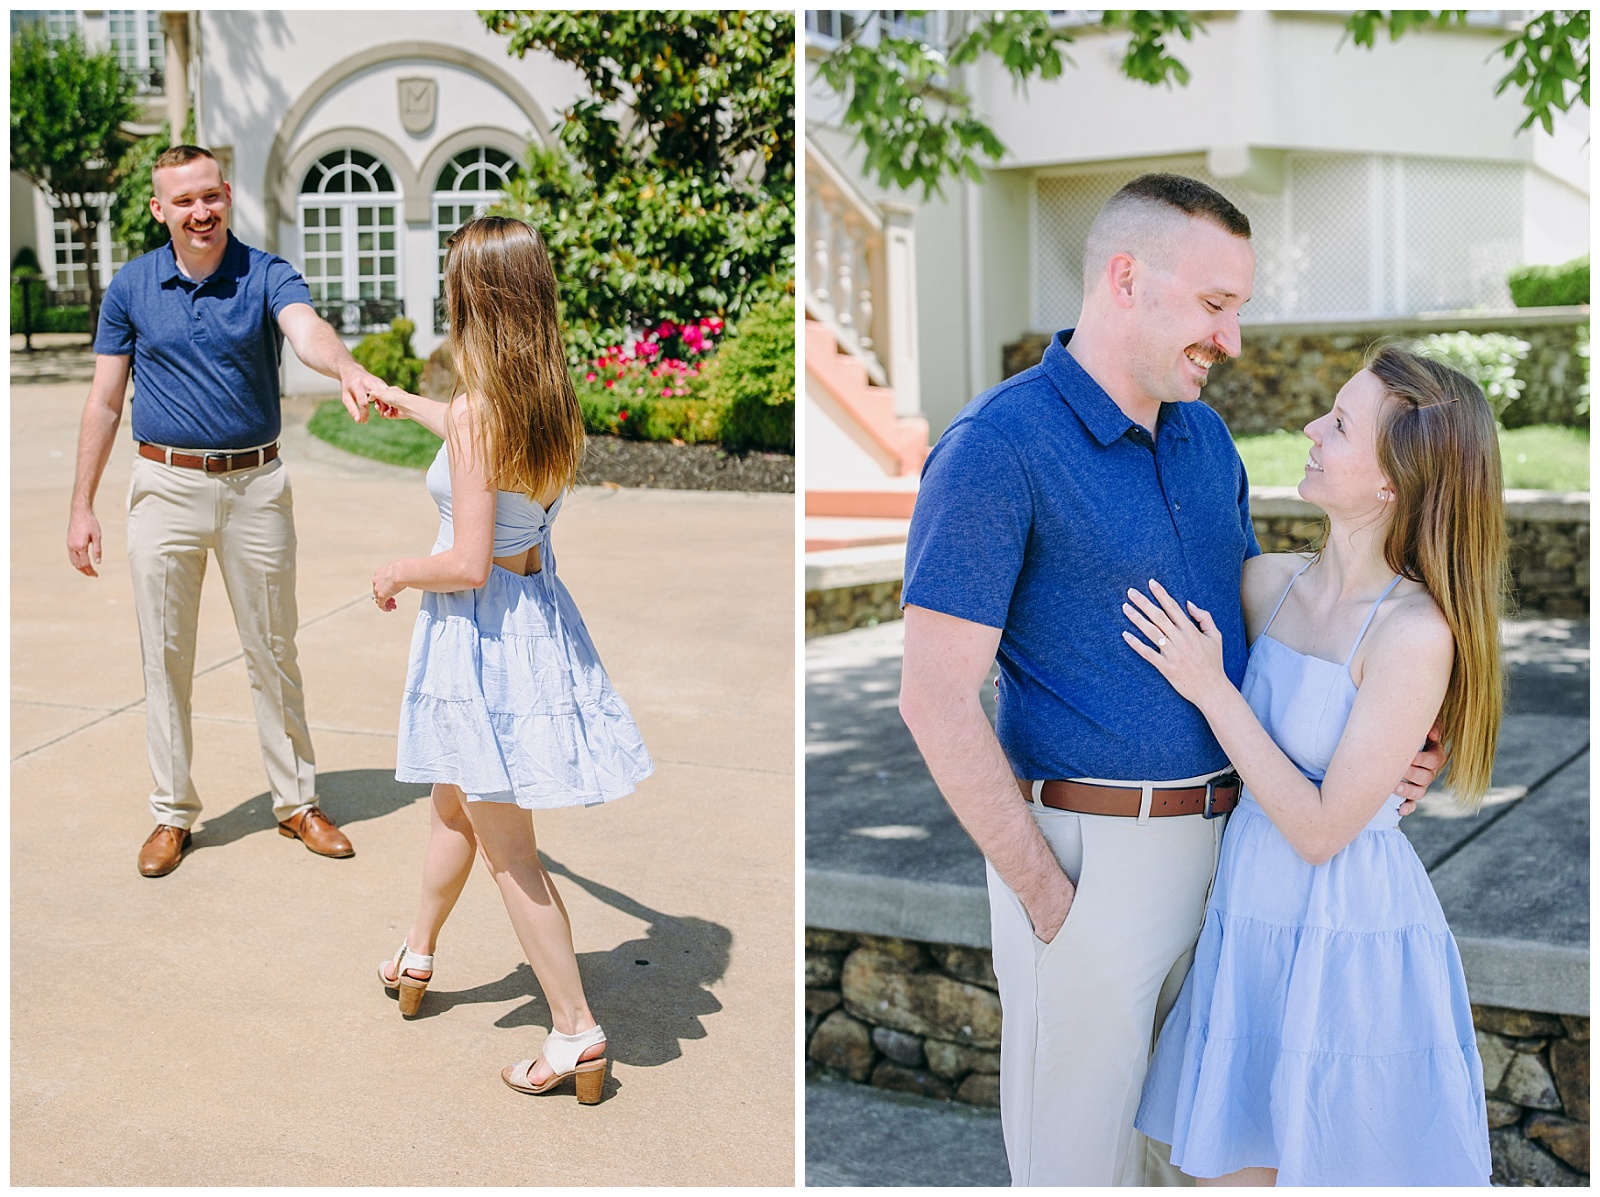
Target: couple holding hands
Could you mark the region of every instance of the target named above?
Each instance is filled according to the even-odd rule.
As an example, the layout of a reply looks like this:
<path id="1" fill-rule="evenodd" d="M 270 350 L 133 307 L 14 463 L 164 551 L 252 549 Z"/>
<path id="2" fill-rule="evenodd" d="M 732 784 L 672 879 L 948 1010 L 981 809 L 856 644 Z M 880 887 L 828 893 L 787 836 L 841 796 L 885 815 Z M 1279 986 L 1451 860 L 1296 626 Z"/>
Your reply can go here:
<path id="1" fill-rule="evenodd" d="M 93 577 L 102 552 L 93 501 L 119 426 L 130 375 L 137 381 L 132 430 L 139 447 L 129 494 L 128 538 L 143 659 L 155 829 L 139 852 L 140 873 L 163 877 L 181 864 L 202 806 L 191 777 L 191 695 L 200 591 L 208 550 L 216 554 L 240 633 L 279 832 L 324 857 L 349 857 L 355 849 L 316 802 L 314 766 L 296 651 L 295 548 L 291 490 L 280 458 L 279 362 L 284 338 L 308 366 L 341 381 L 346 408 L 360 422 L 374 399 L 385 417 L 414 419 L 444 440 L 426 479 L 442 518 L 431 554 L 385 564 L 372 578 L 373 599 L 385 611 L 406 587 L 423 591 L 401 710 L 397 779 L 432 784 L 430 825 L 417 918 L 394 958 L 378 966 L 382 985 L 399 993 L 402 1014 L 415 1014 L 432 973 L 435 942 L 480 852 L 499 888 L 515 933 L 550 1005 L 553 1028 L 537 1057 L 506 1066 L 501 1076 L 514 1090 L 544 1094 L 573 1077 L 580 1102 L 599 1102 L 606 1071 L 606 1037 L 587 1005 L 565 907 L 537 853 L 530 810 L 602 803 L 630 792 L 653 768 L 629 711 L 613 689 L 574 602 L 557 576 L 549 532 L 584 451 L 584 429 L 565 363 L 554 274 L 538 234 L 521 222 L 492 216 L 471 221 L 451 236 L 443 272 L 452 358 L 464 392 L 446 405 L 387 386 L 357 364 L 332 328 L 316 314 L 308 285 L 288 262 L 240 243 L 227 229 L 233 196 L 214 155 L 198 146 L 175 146 L 155 161 L 151 212 L 171 233 L 171 243 L 125 265 L 107 289 L 95 340 L 96 371 L 81 427 L 68 547 L 71 564 Z"/>

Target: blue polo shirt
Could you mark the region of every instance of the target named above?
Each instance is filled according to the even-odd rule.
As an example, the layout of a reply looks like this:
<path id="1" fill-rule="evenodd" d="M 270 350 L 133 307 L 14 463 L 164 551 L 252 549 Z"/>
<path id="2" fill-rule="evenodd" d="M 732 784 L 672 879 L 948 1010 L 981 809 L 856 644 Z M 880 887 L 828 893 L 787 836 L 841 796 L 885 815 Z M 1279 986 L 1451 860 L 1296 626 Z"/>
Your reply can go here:
<path id="1" fill-rule="evenodd" d="M 104 294 L 94 346 L 96 354 L 131 356 L 135 389 L 131 422 L 134 439 L 170 446 L 201 449 L 247 448 L 275 441 L 281 429 L 279 370 L 283 338 L 277 324 L 278 314 L 291 303 L 312 303 L 310 291 L 300 274 L 285 260 L 243 244 L 230 233 L 220 266 L 199 284 L 182 276 L 170 244 L 132 260 L 117 272 Z"/>
<path id="2" fill-rule="evenodd" d="M 1222 418 L 1200 402 L 1162 405 L 1154 437 L 1128 418 L 1066 350 L 1071 329 L 1054 337 L 1041 362 L 973 400 L 947 429 L 926 461 L 907 546 L 903 602 L 1000 629 L 997 736 L 1017 775 L 1026 779 L 1086 777 L 1122 780 L 1173 780 L 1224 768 L 1226 757 L 1199 712 L 1126 645 L 1120 633 L 1133 628 L 1121 610 L 1129 586 L 1145 590 L 1154 577 L 1181 603 L 1191 600 L 1212 613 L 1223 636 L 1226 673 L 1237 686 L 1242 680 L 1247 656 L 1240 599 L 1242 562 L 1260 551 L 1249 519 L 1246 474 Z"/>

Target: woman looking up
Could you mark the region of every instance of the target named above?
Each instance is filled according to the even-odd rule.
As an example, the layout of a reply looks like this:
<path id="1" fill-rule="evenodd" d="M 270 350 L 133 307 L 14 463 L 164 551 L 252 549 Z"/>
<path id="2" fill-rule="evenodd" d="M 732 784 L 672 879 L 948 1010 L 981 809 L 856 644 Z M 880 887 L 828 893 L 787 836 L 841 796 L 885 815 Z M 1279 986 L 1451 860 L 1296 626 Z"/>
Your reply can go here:
<path id="1" fill-rule="evenodd" d="M 1283 553 L 1246 561 L 1242 593 L 1251 655 L 1239 690 L 1221 672 L 1221 639 L 1209 614 L 1151 584 L 1154 601 L 1133 590 L 1124 611 L 1145 640 L 1125 632 L 1126 641 L 1202 712 L 1244 782 L 1244 795 L 1230 818 L 1194 964 L 1159 1039 L 1135 1125 L 1171 1148 L 1172 1162 L 1205 1185 L 1488 1185 L 1491 1170 L 1483 1077 L 1460 958 L 1425 869 L 1398 825 L 1400 800 L 1389 790 L 1438 715 L 1451 756 L 1451 787 L 1458 802 L 1474 810 L 1489 784 L 1501 713 L 1498 619 L 1506 582 L 1506 535 L 1496 426 L 1482 390 L 1459 371 L 1386 347 L 1341 389 L 1331 411 L 1306 427 L 1311 446 L 1300 493 L 1327 513 L 1326 542 L 1310 560 Z"/>

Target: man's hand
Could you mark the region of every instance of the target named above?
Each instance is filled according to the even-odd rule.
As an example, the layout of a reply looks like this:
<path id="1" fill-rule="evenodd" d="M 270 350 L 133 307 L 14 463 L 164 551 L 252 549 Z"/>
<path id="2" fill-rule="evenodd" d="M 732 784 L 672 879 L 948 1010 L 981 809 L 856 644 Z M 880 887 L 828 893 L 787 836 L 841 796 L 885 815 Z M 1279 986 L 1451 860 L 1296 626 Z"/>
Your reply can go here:
<path id="1" fill-rule="evenodd" d="M 1053 892 L 1041 902 L 1036 902 L 1037 909 L 1028 911 L 1037 938 L 1047 944 L 1052 942 L 1063 926 L 1075 897 L 1075 887 L 1062 873 L 1061 880 L 1065 891 Z"/>
<path id="2" fill-rule="evenodd" d="M 1426 792 L 1449 758 L 1441 743 L 1442 723 L 1437 718 L 1430 728 L 1423 748 L 1412 761 L 1393 793 L 1405 799 L 1399 809 L 1400 816 L 1408 815 L 1416 809 L 1417 802 Z"/>
<path id="3" fill-rule="evenodd" d="M 351 359 L 349 363 L 340 367 L 341 398 L 352 419 L 359 423 L 368 421 L 369 402 L 377 397 L 388 386 L 382 380 Z"/>
<path id="4" fill-rule="evenodd" d="M 88 576 L 98 577 L 97 568 L 101 561 L 101 527 L 93 511 L 74 511 L 70 520 L 67 542 L 69 561 L 75 569 Z"/>

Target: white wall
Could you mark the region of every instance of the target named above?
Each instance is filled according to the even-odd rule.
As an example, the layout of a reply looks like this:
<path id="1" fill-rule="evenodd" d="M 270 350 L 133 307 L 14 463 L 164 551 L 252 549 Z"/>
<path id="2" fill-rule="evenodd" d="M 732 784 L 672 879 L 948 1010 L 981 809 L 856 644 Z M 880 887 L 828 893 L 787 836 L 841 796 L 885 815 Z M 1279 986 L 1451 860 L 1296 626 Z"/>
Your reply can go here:
<path id="1" fill-rule="evenodd" d="M 1007 166 L 1050 165 L 1189 153 L 1218 147 L 1253 146 L 1516 161 L 1532 161 L 1539 138 L 1515 132 L 1525 114 L 1514 88 L 1497 97 L 1494 88 L 1505 68 L 1493 51 L 1507 34 L 1493 28 L 1410 34 L 1394 44 L 1383 34 L 1370 50 L 1345 41 L 1340 14 L 1251 11 L 1206 14 L 1207 31 L 1190 42 L 1172 38 L 1169 50 L 1192 71 L 1189 84 L 1155 87 L 1125 79 L 1118 66 L 1128 36 L 1086 31 L 1069 52 L 1075 62 L 1057 80 L 1016 89 L 1002 68 L 985 59 L 981 74 L 980 103 L 1010 151 Z M 1559 150 L 1581 174 L 1587 171 L 1587 153 L 1577 160 L 1579 137 Z"/>

